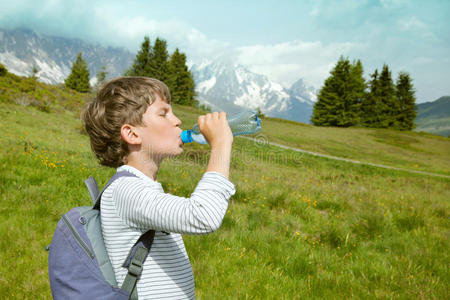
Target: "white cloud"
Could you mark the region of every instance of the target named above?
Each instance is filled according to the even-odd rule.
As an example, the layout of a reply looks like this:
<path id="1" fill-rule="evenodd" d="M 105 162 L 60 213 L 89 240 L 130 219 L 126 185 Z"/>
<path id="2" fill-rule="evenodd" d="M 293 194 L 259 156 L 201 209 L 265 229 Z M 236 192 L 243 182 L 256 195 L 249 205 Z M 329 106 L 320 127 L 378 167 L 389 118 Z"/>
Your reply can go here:
<path id="1" fill-rule="evenodd" d="M 332 43 L 326 45 L 320 42 L 308 42 L 297 40 L 288 42 L 271 45 L 258 45 L 243 47 L 237 49 L 239 62 L 247 67 L 254 72 L 263 74 L 287 87 L 302 77 L 306 82 L 319 89 L 323 84 L 324 80 L 329 76 L 329 72 L 336 63 L 340 55 L 348 56 L 349 52 L 364 48 L 364 45 L 353 43 Z"/>
<path id="2" fill-rule="evenodd" d="M 173 51 L 176 46 L 181 51 L 186 53 L 189 59 L 197 60 L 201 58 L 214 56 L 217 52 L 221 52 L 230 45 L 229 44 L 218 40 L 210 39 L 200 31 L 193 27 L 183 22 L 176 20 L 157 21 L 144 16 L 136 16 L 130 17 L 117 14 L 113 11 L 106 14 L 100 9 L 96 16 L 100 27 L 103 28 L 98 38 L 104 40 L 106 44 L 111 44 L 111 41 L 117 41 L 114 45 L 125 47 L 132 51 L 137 51 L 142 43 L 145 36 L 149 36 L 152 43 L 156 37 L 164 38 L 168 43 L 169 51 Z"/>
<path id="3" fill-rule="evenodd" d="M 316 6 L 314 9 L 309 12 L 309 15 L 314 17 L 314 16 L 318 15 L 319 11 L 319 10 Z"/>
<path id="4" fill-rule="evenodd" d="M 380 0 L 380 2 L 384 9 L 385 8 L 391 9 L 393 8 L 404 7 L 407 3 L 408 5 L 408 0 Z"/>
<path id="5" fill-rule="evenodd" d="M 421 30 L 427 29 L 427 25 L 415 16 L 411 16 L 409 17 L 400 19 L 398 22 L 398 25 L 400 30 L 408 31 L 412 31 Z"/>

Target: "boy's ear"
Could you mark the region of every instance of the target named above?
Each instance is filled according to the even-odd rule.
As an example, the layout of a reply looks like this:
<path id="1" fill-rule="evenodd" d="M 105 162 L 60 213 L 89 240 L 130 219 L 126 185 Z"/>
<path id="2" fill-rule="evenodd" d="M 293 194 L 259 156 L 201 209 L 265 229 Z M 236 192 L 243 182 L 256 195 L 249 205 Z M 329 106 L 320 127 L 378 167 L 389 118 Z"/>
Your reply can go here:
<path id="1" fill-rule="evenodd" d="M 121 128 L 121 136 L 123 140 L 129 144 L 134 145 L 138 145 L 142 143 L 141 138 L 137 130 L 136 131 L 137 128 L 133 126 L 128 124 L 124 124 Z"/>

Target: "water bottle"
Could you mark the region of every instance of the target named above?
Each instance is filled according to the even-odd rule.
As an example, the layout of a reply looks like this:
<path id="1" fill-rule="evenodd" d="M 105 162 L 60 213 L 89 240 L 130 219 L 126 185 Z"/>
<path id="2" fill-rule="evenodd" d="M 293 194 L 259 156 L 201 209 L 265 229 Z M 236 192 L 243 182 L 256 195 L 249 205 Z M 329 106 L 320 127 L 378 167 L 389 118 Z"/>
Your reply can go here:
<path id="1" fill-rule="evenodd" d="M 229 125 L 232 132 L 233 136 L 248 134 L 252 134 L 261 131 L 261 120 L 257 117 L 257 112 L 253 111 L 243 111 L 243 112 L 233 115 L 227 117 L 227 121 Z M 207 142 L 203 135 L 201 134 L 197 123 L 189 130 L 184 130 L 181 134 L 181 138 L 184 143 L 189 143 L 193 141 L 202 144 L 207 144 Z"/>

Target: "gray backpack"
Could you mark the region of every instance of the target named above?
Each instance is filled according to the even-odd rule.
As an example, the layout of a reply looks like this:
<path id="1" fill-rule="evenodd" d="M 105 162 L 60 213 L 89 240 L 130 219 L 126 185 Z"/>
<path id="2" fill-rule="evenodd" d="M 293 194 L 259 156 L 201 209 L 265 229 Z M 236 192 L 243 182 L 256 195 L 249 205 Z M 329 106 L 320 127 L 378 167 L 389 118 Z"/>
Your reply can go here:
<path id="1" fill-rule="evenodd" d="M 140 276 L 144 262 L 148 255 L 156 231 L 150 230 L 143 234 L 131 249 L 128 256 L 123 265 L 129 271 L 122 285 L 118 287 L 113 269 L 103 241 L 100 219 L 100 201 L 102 193 L 115 180 L 124 176 L 136 176 L 124 170 L 116 173 L 108 182 L 100 193 L 95 179 L 91 176 L 85 182 L 94 203 L 93 206 L 76 207 L 64 214 L 58 223 L 51 242 L 47 249 L 49 250 L 48 267 L 51 291 L 54 299 L 70 300 L 75 299 L 108 299 L 137 299 L 136 283 Z"/>

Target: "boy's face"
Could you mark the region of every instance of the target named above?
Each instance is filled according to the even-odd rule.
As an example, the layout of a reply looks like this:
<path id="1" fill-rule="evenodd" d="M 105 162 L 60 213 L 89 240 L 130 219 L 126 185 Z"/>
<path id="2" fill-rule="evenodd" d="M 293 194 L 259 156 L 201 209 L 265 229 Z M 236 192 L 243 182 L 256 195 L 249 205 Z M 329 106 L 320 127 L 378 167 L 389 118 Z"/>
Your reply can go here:
<path id="1" fill-rule="evenodd" d="M 161 159 L 167 157 L 179 155 L 183 152 L 183 143 L 180 136 L 182 131 L 180 127 L 181 122 L 173 113 L 171 105 L 165 102 L 158 96 L 155 102 L 149 106 L 143 116 L 143 125 L 136 128 L 138 131 L 141 138 L 141 148 L 149 158 L 157 158 Z"/>

